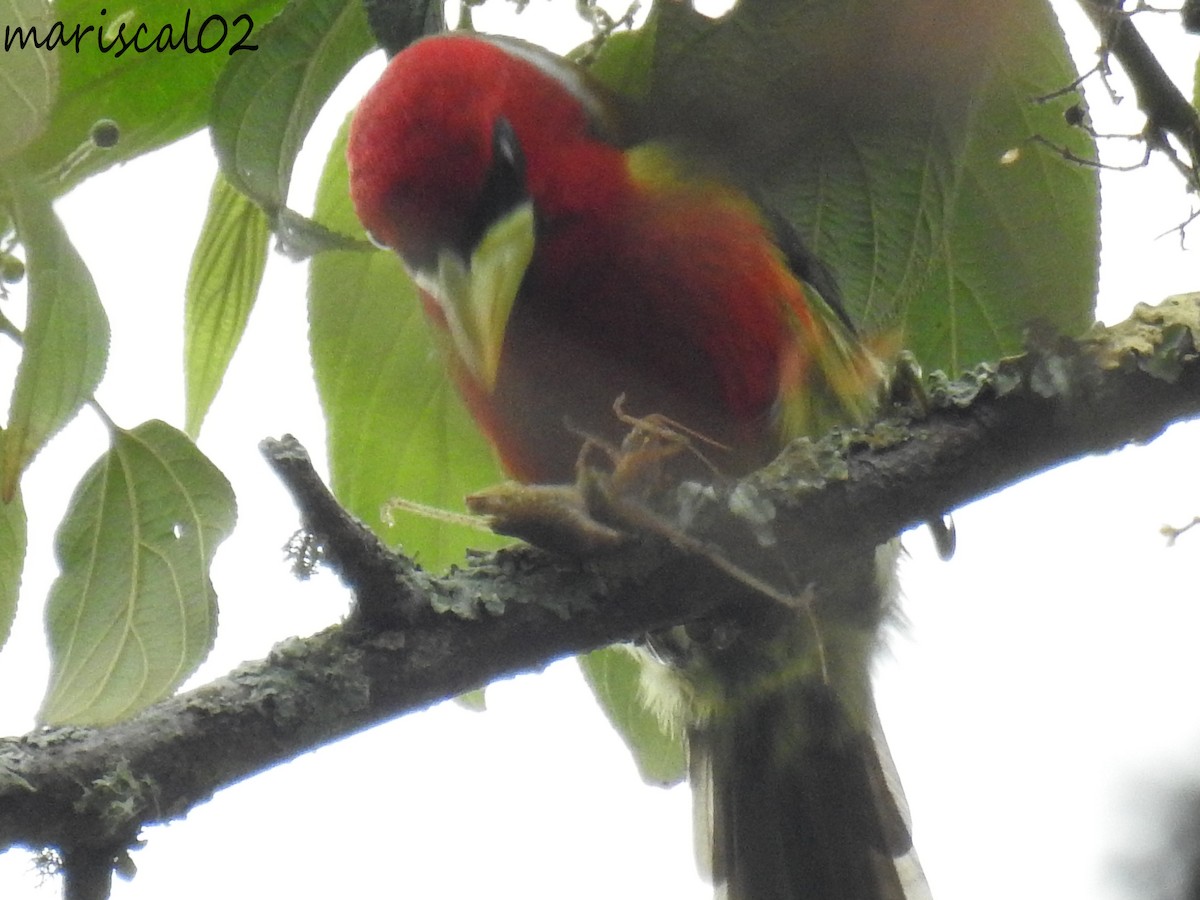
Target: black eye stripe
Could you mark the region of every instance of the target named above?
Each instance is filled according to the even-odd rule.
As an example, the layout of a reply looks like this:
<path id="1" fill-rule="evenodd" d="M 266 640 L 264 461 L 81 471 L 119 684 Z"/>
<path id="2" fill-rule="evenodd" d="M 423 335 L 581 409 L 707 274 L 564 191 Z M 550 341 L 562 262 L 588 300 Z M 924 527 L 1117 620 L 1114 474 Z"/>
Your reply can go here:
<path id="1" fill-rule="evenodd" d="M 528 199 L 525 175 L 525 158 L 518 138 L 510 122 L 501 116 L 494 124 L 492 139 L 492 160 L 477 202 L 469 217 L 463 235 L 464 245 L 456 248 L 464 258 L 469 258 L 471 252 L 490 227 L 516 206 Z"/>
<path id="2" fill-rule="evenodd" d="M 511 124 L 506 118 L 499 116 L 493 130 L 493 171 L 499 167 L 507 167 L 520 184 L 523 190 L 525 175 L 525 161 L 519 141 Z"/>

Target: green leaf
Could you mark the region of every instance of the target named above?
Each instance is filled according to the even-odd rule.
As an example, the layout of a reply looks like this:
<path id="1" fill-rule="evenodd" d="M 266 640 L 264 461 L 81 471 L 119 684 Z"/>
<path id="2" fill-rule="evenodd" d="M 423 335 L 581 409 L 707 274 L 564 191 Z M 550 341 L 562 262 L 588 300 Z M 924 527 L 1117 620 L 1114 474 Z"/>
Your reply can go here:
<path id="1" fill-rule="evenodd" d="M 258 293 L 266 263 L 270 232 L 267 217 L 256 204 L 235 188 L 218 172 L 213 183 L 207 216 L 192 259 L 186 290 L 185 328 L 186 432 L 193 436 L 198 434 L 205 415 L 221 384 L 229 363 L 240 340 Z"/>
<path id="2" fill-rule="evenodd" d="M 588 68 L 592 75 L 601 83 L 618 95 L 636 101 L 642 101 L 647 97 L 653 82 L 654 45 L 656 29 L 653 18 L 645 27 L 631 31 L 619 31 L 609 36 Z M 576 60 L 590 44 L 585 44 L 568 57 Z"/>
<path id="3" fill-rule="evenodd" d="M 454 698 L 455 702 L 462 708 L 471 712 L 486 712 L 487 708 L 487 702 L 486 691 L 481 688 L 465 692 Z"/>
<path id="4" fill-rule="evenodd" d="M 1192 74 L 1192 108 L 1196 110 L 1196 114 L 1200 114 L 1200 56 L 1196 56 L 1196 61 L 1195 70 Z"/>
<path id="5" fill-rule="evenodd" d="M 47 440 L 72 418 L 98 385 L 106 366 L 110 328 L 89 271 L 71 243 L 48 200 L 26 179 L 10 182 L 17 233 L 26 251 L 29 307 L 22 352 L 12 396 L 6 437 L 0 449 L 0 498 L 11 499 L 22 470 Z"/>
<path id="6" fill-rule="evenodd" d="M 898 329 L 924 365 L 954 370 L 1020 350 L 1023 328 L 1035 317 L 1073 335 L 1090 325 L 1097 278 L 1098 190 L 1095 171 L 1069 163 L 1039 141 L 1065 146 L 1081 156 L 1095 157 L 1091 139 L 1067 127 L 1062 114 L 1074 97 L 1040 104 L 1034 99 L 1067 86 L 1076 77 L 1055 18 L 1046 0 L 850 0 L 838 4 L 782 0 L 743 0 L 731 15 L 713 22 L 676 3 L 662 5 L 654 22 L 654 79 L 647 97 L 646 129 L 650 135 L 670 135 L 711 161 L 716 160 L 794 224 L 811 249 L 837 272 L 849 313 L 872 331 Z"/>
<path id="7" fill-rule="evenodd" d="M 594 651 L 578 658 L 581 669 L 606 715 L 629 747 L 642 778 L 649 784 L 666 787 L 682 781 L 686 775 L 686 754 L 681 737 L 665 731 L 657 716 L 647 709 L 640 697 L 640 662 L 627 650 L 619 646 Z"/>
<path id="8" fill-rule="evenodd" d="M 1073 82 L 1076 76 L 1052 10 L 1044 3 L 1021 0 L 1022 9 L 1006 20 L 1003 39 L 992 46 L 991 76 L 977 94 L 944 223 L 945 239 L 935 250 L 926 281 L 901 310 L 906 345 L 927 368 L 940 368 L 952 374 L 1024 350 L 1026 330 L 1035 320 L 1073 338 L 1082 334 L 1093 321 L 1099 257 L 1099 188 L 1096 168 L 1064 161 L 1061 148 L 1084 160 L 1097 158 L 1092 137 L 1067 125 L 1064 110 L 1079 98 L 1072 96 L 1049 104 L 1034 100 Z"/>
<path id="9" fill-rule="evenodd" d="M 639 132 L 648 139 L 665 138 L 721 169 L 791 221 L 813 251 L 836 271 L 848 311 L 870 331 L 902 330 L 903 341 L 926 367 L 954 371 L 1020 350 L 1025 325 L 1037 318 L 1069 334 L 1081 333 L 1092 321 L 1098 258 L 1098 187 L 1094 170 L 1069 163 L 1039 140 L 1067 147 L 1082 158 L 1096 157 L 1090 138 L 1067 127 L 1062 112 L 1076 97 L 1038 104 L 1035 99 L 1070 84 L 1076 78 L 1055 18 L 1044 0 L 841 0 L 742 0 L 731 15 L 713 21 L 675 3 L 659 4 L 640 36 L 606 44 L 591 71 L 612 88 L 643 105 Z M 583 666 L 604 709 L 633 751 L 644 778 L 669 780 L 682 764 L 639 697 L 635 660 L 618 650 Z M 637 54 L 654 56 L 648 80 Z M 662 751 L 666 768 L 656 769 Z"/>
<path id="10" fill-rule="evenodd" d="M 4 645 L 9 635 L 15 618 L 22 572 L 27 543 L 27 527 L 26 514 L 19 490 L 9 503 L 0 503 L 0 648 Z M 5 437 L 0 432 L 0 442 Z"/>
<path id="11" fill-rule="evenodd" d="M 15 39 L 0 56 L 0 121 L 6 124 L 0 134 L 0 160 L 8 159 L 26 146 L 44 130 L 57 92 L 59 62 L 56 54 L 29 43 L 23 49 Z M 35 29 L 40 32 L 49 26 L 51 12 L 49 3 L 44 0 L 0 0 L 1 19 L 6 23 L 6 29 Z"/>
<path id="12" fill-rule="evenodd" d="M 1198 57 L 1195 66 L 1193 78 L 1192 97 L 1192 106 L 1200 113 L 1200 57 Z"/>
<path id="13" fill-rule="evenodd" d="M 217 601 L 208 573 L 215 548 L 232 530 L 236 516 L 234 495 L 226 479 L 183 433 L 160 421 L 149 421 L 130 431 L 116 430 L 112 446 L 88 471 L 77 488 L 56 538 L 56 554 L 61 573 L 51 588 L 46 615 L 52 662 L 50 685 L 38 718 L 45 724 L 103 725 L 124 718 L 168 695 L 206 658 L 216 633 Z"/>
<path id="14" fill-rule="evenodd" d="M 235 56 L 219 80 L 212 101 L 212 138 L 222 169 L 232 183 L 274 215 L 286 202 L 292 169 L 302 141 L 325 100 L 349 70 L 374 45 L 360 0 L 292 0 L 281 14 L 261 32 L 259 52 Z"/>
<path id="15" fill-rule="evenodd" d="M 342 503 L 390 542 L 401 542 L 428 567 L 439 568 L 461 560 L 465 547 L 496 547 L 506 542 L 496 536 L 406 513 L 397 513 L 397 526 L 384 529 L 379 508 L 396 496 L 446 510 L 461 511 L 465 494 L 500 480 L 500 473 L 489 446 L 476 429 L 447 376 L 441 351 L 425 318 L 416 290 L 392 253 L 374 251 L 327 251 L 311 263 L 309 291 L 310 342 L 316 383 L 327 421 L 332 488 Z M 318 189 L 315 214 L 322 223 L 347 234 L 363 235 L 349 200 L 344 127 L 333 147 Z"/>
<path id="16" fill-rule="evenodd" d="M 257 51 L 241 50 L 229 55 L 235 45 L 256 43 L 263 25 L 283 6 L 286 0 L 213 0 L 194 10 L 173 0 L 147 0 L 120 9 L 86 0 L 60 0 L 53 5 L 55 20 L 64 23 L 63 38 L 70 38 L 78 25 L 79 53 L 72 42 L 54 52 L 61 68 L 60 92 L 45 133 L 20 156 L 26 168 L 42 177 L 52 195 L 60 195 L 88 176 L 190 134 L 206 124 L 213 87 L 220 72 L 229 60 L 256 55 Z M 110 149 L 98 149 L 89 138 L 94 125 L 105 118 L 117 124 L 120 140 Z M 163 35 L 163 46 L 173 39 L 179 48 L 138 52 L 131 47 L 124 52 L 117 33 L 123 24 L 126 43 L 145 26 L 138 40 L 145 47 Z M 197 41 L 212 48 L 224 33 L 226 38 L 211 52 L 200 52 Z"/>

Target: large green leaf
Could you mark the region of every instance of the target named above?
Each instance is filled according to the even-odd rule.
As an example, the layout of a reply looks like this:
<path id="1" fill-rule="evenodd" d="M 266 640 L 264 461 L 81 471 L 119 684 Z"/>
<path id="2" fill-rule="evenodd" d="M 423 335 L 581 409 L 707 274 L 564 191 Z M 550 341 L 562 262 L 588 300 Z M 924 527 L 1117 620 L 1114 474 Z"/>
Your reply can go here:
<path id="1" fill-rule="evenodd" d="M 192 259 L 186 290 L 184 357 L 186 389 L 186 432 L 195 437 L 222 381 L 229 363 L 241 337 L 258 293 L 266 263 L 270 234 L 268 219 L 260 208 L 234 187 L 218 171 L 210 195 L 208 213 Z"/>
<path id="2" fill-rule="evenodd" d="M 61 0 L 54 4 L 54 18 L 65 24 L 64 36 L 70 38 L 78 24 L 79 53 L 73 42 L 55 52 L 62 70 L 59 98 L 44 134 L 21 155 L 26 168 L 45 177 L 53 195 L 61 194 L 87 176 L 181 138 L 207 124 L 212 89 L 222 68 L 231 60 L 258 53 L 245 47 L 256 42 L 263 26 L 284 4 L 285 0 L 214 0 L 194 9 L 171 0 L 143 0 L 134 7 L 97 4 L 88 0 Z M 90 137 L 94 124 L 109 119 L 119 127 L 119 141 L 109 149 L 96 148 Z M 117 33 L 123 25 L 126 43 L 136 36 L 141 25 L 140 46 L 148 46 L 163 36 L 162 47 L 175 40 L 178 48 L 140 52 L 131 47 L 124 52 Z M 210 52 L 201 52 L 198 47 L 215 47 L 223 33 L 226 37 Z"/>
<path id="3" fill-rule="evenodd" d="M 1083 158 L 1096 158 L 1091 137 L 1066 125 L 1064 103 L 1038 104 L 1032 100 L 1073 81 L 1075 77 L 1051 10 L 1032 5 L 1010 23 L 1011 52 L 997 53 L 993 73 L 975 108 L 944 229 L 946 237 L 934 255 L 926 283 L 910 294 L 901 312 L 907 346 L 927 365 L 956 374 L 979 362 L 1022 351 L 1027 327 L 1036 320 L 1070 336 L 1079 336 L 1092 321 L 1097 284 L 1099 195 L 1096 169 L 1064 161 L 1059 150 L 1032 138 L 1043 138 Z"/>
<path id="4" fill-rule="evenodd" d="M 578 658 L 584 676 L 608 718 L 627 743 L 643 780 L 657 786 L 671 786 L 686 777 L 687 761 L 681 735 L 673 735 L 666 730 L 657 716 L 641 701 L 640 686 L 641 662 L 625 649 L 614 647 L 594 651 Z"/>
<path id="5" fill-rule="evenodd" d="M 1192 105 L 1200 111 L 1200 57 L 1198 57 L 1195 67 L 1193 78 L 1192 97 Z"/>
<path id="6" fill-rule="evenodd" d="M 1020 349 L 1024 325 L 1037 318 L 1071 334 L 1081 332 L 1091 321 L 1097 273 L 1098 195 L 1095 171 L 1068 162 L 1041 140 L 1092 156 L 1091 139 L 1066 124 L 1062 113 L 1073 97 L 1038 105 L 1035 98 L 1069 85 L 1076 75 L 1047 0 L 845 0 L 744 0 L 732 14 L 717 22 L 692 13 L 683 4 L 662 4 L 650 27 L 655 29 L 653 84 L 645 91 L 647 136 L 673 138 L 720 164 L 793 222 L 808 244 L 838 274 L 849 311 L 872 329 L 901 327 L 905 342 L 927 366 L 954 370 Z"/>
<path id="7" fill-rule="evenodd" d="M 388 540 L 402 543 L 428 567 L 438 568 L 460 560 L 466 547 L 498 547 L 500 538 L 421 516 L 400 513 L 395 528 L 384 529 L 379 508 L 394 497 L 461 512 L 464 494 L 497 481 L 501 476 L 489 447 L 474 426 L 450 382 L 415 289 L 393 254 L 383 251 L 342 251 L 325 252 L 312 261 L 309 290 L 310 339 L 315 378 L 327 421 L 332 486 L 340 501 Z M 344 128 L 332 150 L 318 189 L 315 214 L 321 223 L 344 233 L 363 234 L 349 201 Z"/>
<path id="8" fill-rule="evenodd" d="M 185 435 L 161 421 L 149 421 L 130 431 L 116 430 L 110 450 L 89 469 L 75 492 L 55 542 L 60 574 L 51 588 L 46 614 L 52 664 L 50 685 L 38 718 L 48 724 L 102 725 L 121 719 L 170 694 L 205 658 L 215 637 L 217 604 L 208 571 L 216 547 L 232 530 L 236 516 L 233 492 L 225 478 Z"/>
<path id="9" fill-rule="evenodd" d="M 212 100 L 212 137 L 223 170 L 231 182 L 273 215 L 285 204 L 292 170 L 303 139 L 325 100 L 353 65 L 373 46 L 361 0 L 292 0 L 284 11 L 261 32 L 259 52 L 234 57 L 220 78 Z"/>
<path id="10" fill-rule="evenodd" d="M 104 373 L 108 350 L 109 324 L 87 267 L 74 248 L 45 195 L 40 193 L 29 179 L 20 178 L 10 183 L 17 234 L 26 251 L 29 307 L 21 357 L 12 396 L 5 439 L 0 448 L 0 499 L 11 499 L 22 470 L 46 441 L 74 416 L 84 402 L 89 399 Z"/>
<path id="11" fill-rule="evenodd" d="M 0 56 L 0 121 L 6 124 L 0 134 L 0 160 L 7 159 L 22 149 L 40 134 L 46 125 L 57 90 L 59 62 L 57 53 L 28 44 L 23 48 L 14 40 Z M 47 0 L 0 0 L 0 9 L 10 37 L 15 38 L 16 28 L 41 31 L 50 25 L 51 11 Z"/>
<path id="12" fill-rule="evenodd" d="M 15 617 L 27 541 L 27 520 L 22 498 L 19 490 L 10 502 L 0 504 L 0 648 L 5 644 Z M 0 442 L 5 436 L 0 431 Z"/>
<path id="13" fill-rule="evenodd" d="M 837 273 L 848 310 L 870 330 L 903 330 L 903 340 L 924 365 L 954 371 L 1019 350 L 1025 326 L 1036 319 L 1077 334 L 1091 323 L 1097 273 L 1098 187 L 1094 170 L 1066 162 L 1048 143 L 1068 147 L 1078 156 L 1095 157 L 1090 138 L 1067 127 L 1062 112 L 1076 97 L 1040 104 L 1034 99 L 1070 84 L 1076 77 L 1056 21 L 1046 0 L 743 0 L 734 12 L 717 22 L 691 12 L 685 4 L 661 3 L 643 32 L 609 41 L 593 70 L 597 77 L 642 105 L 638 139 L 668 140 L 722 169 L 787 218 L 814 251 Z M 635 659 L 615 650 L 581 660 L 585 675 L 649 781 L 662 777 L 654 767 L 664 759 L 670 776 L 673 746 L 639 698 Z"/>

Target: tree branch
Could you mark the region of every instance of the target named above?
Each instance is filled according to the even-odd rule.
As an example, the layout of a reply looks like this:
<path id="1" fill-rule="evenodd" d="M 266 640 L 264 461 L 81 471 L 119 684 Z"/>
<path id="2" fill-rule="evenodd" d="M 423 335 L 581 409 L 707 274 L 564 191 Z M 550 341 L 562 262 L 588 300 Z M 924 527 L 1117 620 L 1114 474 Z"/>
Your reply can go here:
<path id="1" fill-rule="evenodd" d="M 936 384 L 928 416 L 791 445 L 775 462 L 736 485 L 688 494 L 691 518 L 685 540 L 671 540 L 671 528 L 655 530 L 602 557 L 582 561 L 565 559 L 525 546 L 477 557 L 461 569 L 436 578 L 386 549 L 332 500 L 295 440 L 263 443 L 269 460 L 299 502 L 305 527 L 318 541 L 325 559 L 355 592 L 359 612 L 344 625 L 278 645 L 267 658 L 105 729 L 53 728 L 0 742 L 0 846 L 57 847 L 65 856 L 118 864 L 144 824 L 177 818 L 221 788 L 315 747 L 507 675 L 712 612 L 723 604 L 769 601 L 715 563 L 720 556 L 770 580 L 783 560 L 804 561 L 801 584 L 823 582 L 847 554 L 856 554 L 915 524 L 1063 461 L 1151 439 L 1173 422 L 1200 414 L 1200 294 L 1141 309 L 1132 320 L 1079 342 L 1044 340 L 1025 355 L 979 371 L 965 381 Z M 652 514 L 673 523 L 674 508 L 656 507 Z"/>
<path id="2" fill-rule="evenodd" d="M 1186 169 L 1193 190 L 1200 188 L 1197 172 L 1200 161 L 1200 117 L 1194 107 L 1172 81 L 1134 24 L 1129 13 L 1122 9 L 1120 0 L 1080 0 L 1080 5 L 1100 34 L 1106 50 L 1118 59 L 1133 84 L 1138 107 L 1147 117 L 1146 136 L 1152 148 L 1167 149 L 1165 134 L 1173 134 L 1190 156 Z"/>

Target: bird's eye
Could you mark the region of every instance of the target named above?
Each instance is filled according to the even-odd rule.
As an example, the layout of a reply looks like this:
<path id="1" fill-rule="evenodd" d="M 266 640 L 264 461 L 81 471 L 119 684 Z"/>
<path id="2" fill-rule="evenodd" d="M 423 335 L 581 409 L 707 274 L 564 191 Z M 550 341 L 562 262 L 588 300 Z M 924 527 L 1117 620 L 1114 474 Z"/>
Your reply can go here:
<path id="1" fill-rule="evenodd" d="M 386 243 L 369 230 L 366 230 L 366 238 L 376 247 L 383 250 L 391 249 Z"/>
<path id="2" fill-rule="evenodd" d="M 525 157 L 519 140 L 511 123 L 505 117 L 498 117 L 493 127 L 491 162 L 465 233 L 466 246 L 458 248 L 464 255 L 468 255 L 480 238 L 496 222 L 527 198 L 525 179 Z"/>
<path id="3" fill-rule="evenodd" d="M 493 169 L 499 168 L 508 170 L 507 177 L 519 185 L 523 192 L 525 176 L 525 159 L 517 136 L 508 118 L 498 117 L 493 129 Z"/>

